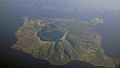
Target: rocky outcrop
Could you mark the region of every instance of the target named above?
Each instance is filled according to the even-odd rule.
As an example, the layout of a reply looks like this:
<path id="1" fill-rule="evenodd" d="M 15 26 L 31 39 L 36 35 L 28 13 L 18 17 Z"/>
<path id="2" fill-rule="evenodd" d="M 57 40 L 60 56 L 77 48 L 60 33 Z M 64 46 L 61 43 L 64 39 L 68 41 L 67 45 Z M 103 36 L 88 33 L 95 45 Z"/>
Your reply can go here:
<path id="1" fill-rule="evenodd" d="M 60 40 L 64 41 L 65 40 L 67 35 L 68 35 L 68 32 L 66 32 Z"/>
<path id="2" fill-rule="evenodd" d="M 93 19 L 97 24 L 104 24 L 104 19 L 100 17 L 97 17 Z"/>

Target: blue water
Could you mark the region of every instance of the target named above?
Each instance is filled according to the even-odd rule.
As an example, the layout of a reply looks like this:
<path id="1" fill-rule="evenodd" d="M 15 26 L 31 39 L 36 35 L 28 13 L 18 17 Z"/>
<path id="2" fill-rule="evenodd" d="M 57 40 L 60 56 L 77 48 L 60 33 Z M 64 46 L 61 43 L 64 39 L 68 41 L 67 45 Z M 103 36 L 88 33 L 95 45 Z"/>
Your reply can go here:
<path id="1" fill-rule="evenodd" d="M 5 6 L 0 6 L 0 61 L 1 65 L 9 68 L 10 67 L 14 67 L 19 66 L 21 68 L 21 67 L 28 68 L 28 67 L 30 68 L 34 67 L 32 68 L 38 67 L 47 68 L 51 67 L 56 68 L 64 68 L 68 66 L 66 65 L 65 66 L 65 67 L 61 65 L 62 66 L 53 66 L 48 62 L 43 60 L 35 59 L 31 56 L 20 51 L 12 49 L 11 46 L 16 43 L 16 38 L 15 33 L 18 29 L 23 23 L 20 22 L 22 22 L 21 17 L 26 16 L 30 17 L 31 18 L 64 18 L 84 19 L 88 19 L 93 18 L 97 16 L 102 16 L 108 19 L 112 20 L 110 24 L 108 22 L 108 26 L 107 24 L 98 26 L 95 30 L 103 36 L 102 46 L 104 47 L 105 52 L 111 56 L 117 55 L 117 57 L 120 57 L 120 55 L 118 51 L 120 49 L 118 44 L 120 44 L 120 40 L 119 35 L 120 35 L 119 26 L 119 21 L 120 15 L 116 13 L 115 14 L 109 13 L 106 14 L 97 12 L 70 12 L 66 11 L 48 10 L 43 10 L 33 9 L 30 7 L 26 6 L 22 6 L 18 5 L 18 6 L 11 5 L 7 5 Z M 90 67 L 92 65 L 90 64 L 89 63 L 87 68 L 93 68 L 96 66 Z M 73 63 L 73 64 L 70 64 L 70 66 L 72 65 L 72 67 L 77 65 Z M 115 20 L 116 22 L 116 18 L 118 23 L 114 23 Z M 113 44 L 114 42 L 114 45 L 107 45 L 109 44 Z M 117 51 L 116 52 L 116 48 L 119 48 Z M 78 65 L 78 68 L 80 67 L 79 63 Z M 88 65 L 85 63 L 87 65 L 85 65 L 82 67 L 86 66 Z M 69 63 L 68 65 L 69 68 Z M 111 53 L 112 51 L 112 55 Z"/>
<path id="2" fill-rule="evenodd" d="M 64 33 L 60 31 L 54 31 L 50 32 L 43 32 L 38 34 L 37 36 L 40 37 L 41 40 L 46 41 L 54 41 L 59 40 L 63 37 Z"/>
<path id="3" fill-rule="evenodd" d="M 120 16 L 118 19 L 118 17 L 116 18 L 114 17 L 110 19 L 105 19 L 108 21 L 106 22 L 102 25 L 99 25 L 95 27 L 95 31 L 99 33 L 101 36 L 102 34 L 102 46 L 104 49 L 106 55 L 107 53 L 107 55 L 112 57 L 115 58 L 119 58 L 120 60 L 120 49 L 119 51 L 120 47 L 120 35 L 119 37 L 120 33 L 120 29 L 119 31 L 120 27 L 120 18 L 119 20 Z"/>

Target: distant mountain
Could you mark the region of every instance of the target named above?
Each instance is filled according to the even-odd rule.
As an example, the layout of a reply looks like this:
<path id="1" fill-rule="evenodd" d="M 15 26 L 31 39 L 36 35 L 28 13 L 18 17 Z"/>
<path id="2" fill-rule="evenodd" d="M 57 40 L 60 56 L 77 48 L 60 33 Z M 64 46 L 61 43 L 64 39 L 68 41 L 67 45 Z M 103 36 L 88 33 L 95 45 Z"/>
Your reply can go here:
<path id="1" fill-rule="evenodd" d="M 17 42 L 11 47 L 20 50 L 31 55 L 33 55 L 33 57 L 46 60 L 53 64 L 57 65 L 66 64 L 70 62 L 75 60 L 84 61 L 88 63 L 90 63 L 99 66 L 103 66 L 107 68 L 115 68 L 115 67 L 118 63 L 119 62 L 114 59 L 105 55 L 103 50 L 101 46 L 101 39 L 100 35 L 95 32 L 94 33 L 91 29 L 93 26 L 93 22 L 85 20 L 74 20 L 57 18 L 41 19 L 37 19 L 35 20 L 27 18 L 24 18 L 24 24 L 19 29 L 16 33 L 17 38 Z M 64 39 L 60 39 L 63 37 L 64 37 Z"/>

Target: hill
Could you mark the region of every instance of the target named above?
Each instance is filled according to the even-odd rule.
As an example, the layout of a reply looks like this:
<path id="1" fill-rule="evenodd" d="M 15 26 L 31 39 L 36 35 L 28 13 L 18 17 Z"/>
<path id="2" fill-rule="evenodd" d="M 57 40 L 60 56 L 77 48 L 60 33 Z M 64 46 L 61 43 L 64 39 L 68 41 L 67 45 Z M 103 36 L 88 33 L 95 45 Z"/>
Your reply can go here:
<path id="1" fill-rule="evenodd" d="M 23 25 L 20 27 L 16 33 L 17 38 L 17 42 L 11 47 L 20 50 L 31 55 L 33 55 L 33 57 L 41 59 L 44 59 L 48 61 L 52 64 L 58 65 L 65 64 L 66 64 L 72 61 L 76 60 L 83 61 L 99 66 L 104 66 L 107 68 L 115 68 L 116 64 L 120 63 L 119 62 L 112 58 L 105 55 L 103 50 L 101 46 L 101 36 L 95 32 L 92 31 L 93 25 L 94 27 L 93 22 L 85 20 L 74 20 L 58 18 L 42 19 L 34 19 L 36 20 L 30 19 L 25 17 L 23 21 Z M 65 37 L 64 38 L 64 39 L 61 38 Z M 94 23 L 95 25 L 95 22 Z"/>

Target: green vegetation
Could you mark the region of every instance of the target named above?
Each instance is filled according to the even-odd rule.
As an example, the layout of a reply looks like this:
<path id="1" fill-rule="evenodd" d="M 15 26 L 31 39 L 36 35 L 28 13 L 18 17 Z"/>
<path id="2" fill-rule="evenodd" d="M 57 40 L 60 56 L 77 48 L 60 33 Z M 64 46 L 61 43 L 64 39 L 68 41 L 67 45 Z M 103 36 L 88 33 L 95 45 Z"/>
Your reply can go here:
<path id="1" fill-rule="evenodd" d="M 97 33 L 92 31 L 91 28 L 97 23 L 90 21 L 78 20 L 60 19 L 56 18 L 52 19 L 39 19 L 33 20 L 26 18 L 25 17 L 23 27 L 22 25 L 16 33 L 17 39 L 16 45 L 11 46 L 16 49 L 21 50 L 26 53 L 28 53 L 32 55 L 36 58 L 44 59 L 49 61 L 52 64 L 65 64 L 71 62 L 69 61 L 78 60 L 88 62 L 95 65 L 100 66 L 104 66 L 107 68 L 115 68 L 115 66 L 119 64 L 116 60 L 105 55 L 103 49 L 102 51 L 101 42 L 101 37 Z M 66 34 L 64 38 L 65 39 L 60 39 L 49 41 L 51 40 L 42 40 L 39 36 L 38 38 L 37 33 L 47 33 L 52 32 L 54 31 L 59 31 Z M 49 35 L 48 33 L 47 35 Z"/>

